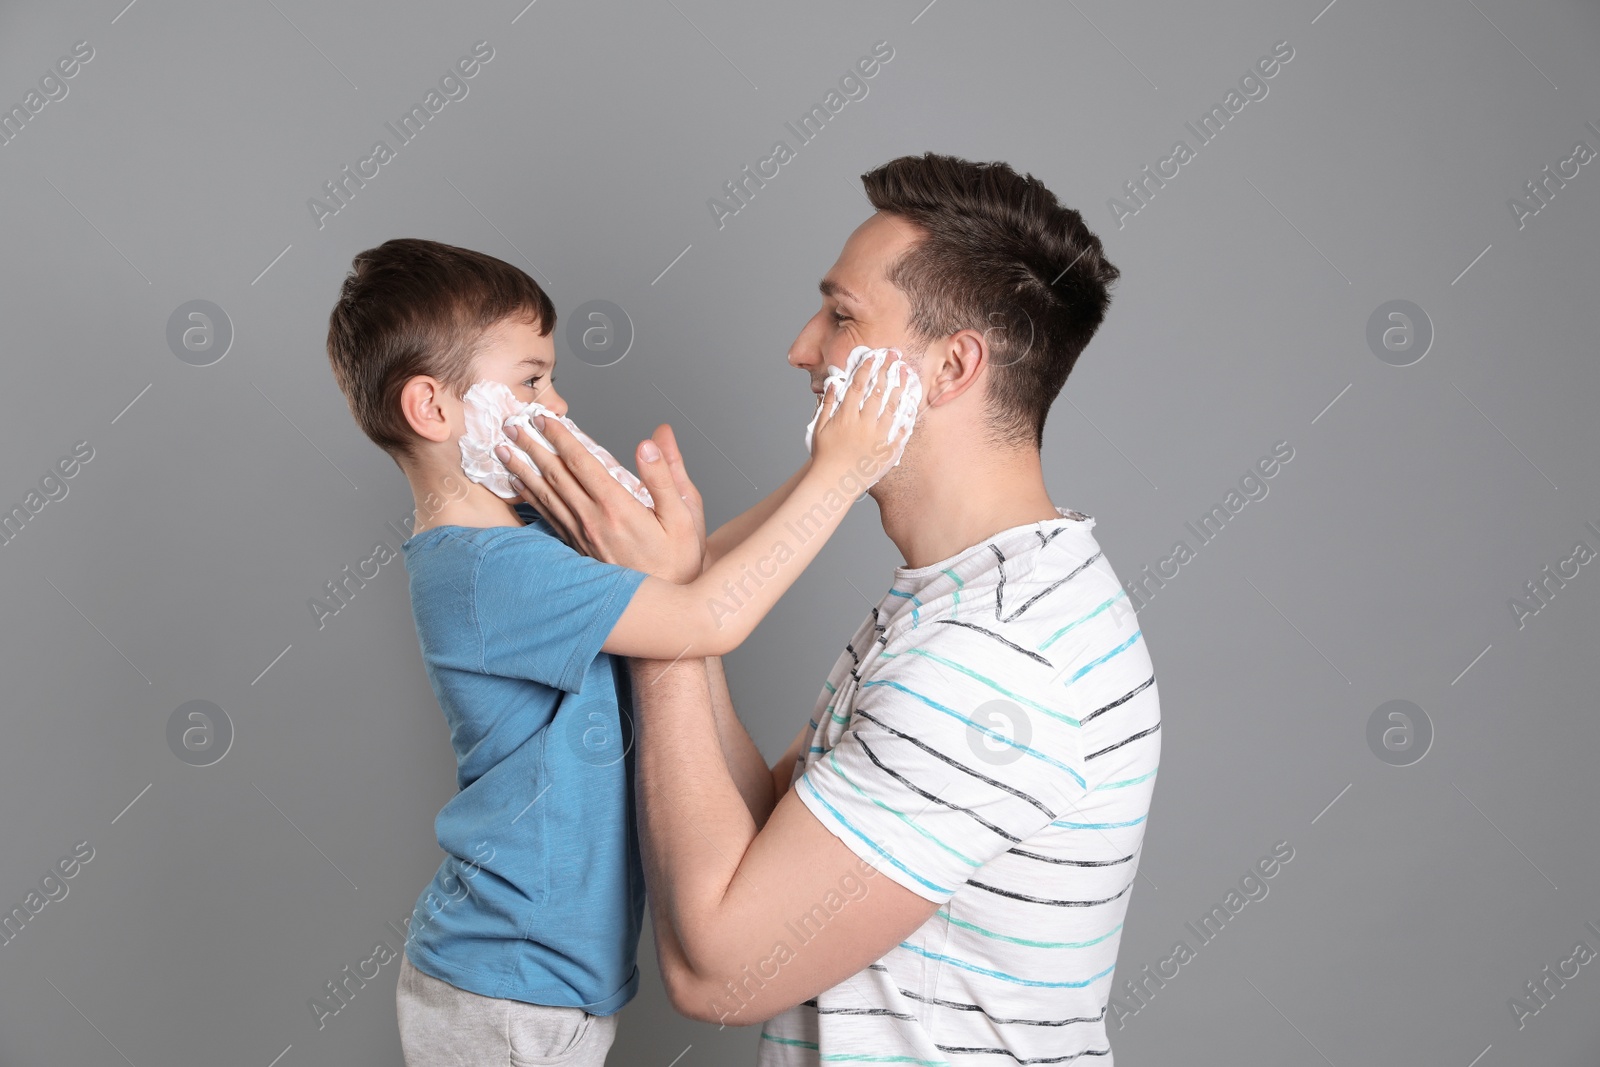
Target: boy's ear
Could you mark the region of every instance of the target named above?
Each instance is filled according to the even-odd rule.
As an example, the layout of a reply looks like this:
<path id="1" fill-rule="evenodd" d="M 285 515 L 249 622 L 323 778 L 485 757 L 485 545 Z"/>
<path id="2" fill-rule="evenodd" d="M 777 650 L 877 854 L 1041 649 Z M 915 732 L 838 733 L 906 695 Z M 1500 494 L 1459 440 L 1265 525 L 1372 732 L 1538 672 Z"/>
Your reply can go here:
<path id="1" fill-rule="evenodd" d="M 429 376 L 419 375 L 408 380 L 403 387 L 400 396 L 402 413 L 413 431 L 426 440 L 436 443 L 448 442 L 453 432 L 450 419 L 445 406 L 450 395 L 443 383 Z"/>

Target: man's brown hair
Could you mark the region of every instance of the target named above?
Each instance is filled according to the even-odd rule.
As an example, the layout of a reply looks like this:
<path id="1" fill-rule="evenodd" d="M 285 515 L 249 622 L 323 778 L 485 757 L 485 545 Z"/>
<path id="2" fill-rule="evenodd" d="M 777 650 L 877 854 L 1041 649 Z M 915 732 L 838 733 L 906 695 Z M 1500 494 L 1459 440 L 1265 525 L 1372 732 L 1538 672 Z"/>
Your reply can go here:
<path id="1" fill-rule="evenodd" d="M 483 253 L 424 239 L 396 238 L 356 254 L 328 323 L 327 348 L 334 375 L 361 430 L 397 462 L 412 456 L 416 437 L 401 412 L 399 400 L 404 383 L 419 374 L 438 378 L 460 398 L 473 383 L 473 362 L 490 328 L 509 317 L 538 326 L 541 337 L 549 335 L 556 323 L 555 307 L 540 286 L 521 269 Z"/>
<path id="2" fill-rule="evenodd" d="M 951 156 L 931 154 L 899 157 L 861 176 L 868 198 L 877 210 L 915 223 L 925 234 L 888 269 L 888 279 L 909 296 L 912 338 L 923 345 L 966 328 L 983 333 L 990 347 L 988 397 L 993 429 L 1002 441 L 1040 447 L 1047 413 L 1079 356 L 1103 320 L 1119 270 L 1104 257 L 1100 240 L 1088 229 L 1079 211 L 1064 207 L 1040 181 L 1001 162 L 977 163 Z"/>

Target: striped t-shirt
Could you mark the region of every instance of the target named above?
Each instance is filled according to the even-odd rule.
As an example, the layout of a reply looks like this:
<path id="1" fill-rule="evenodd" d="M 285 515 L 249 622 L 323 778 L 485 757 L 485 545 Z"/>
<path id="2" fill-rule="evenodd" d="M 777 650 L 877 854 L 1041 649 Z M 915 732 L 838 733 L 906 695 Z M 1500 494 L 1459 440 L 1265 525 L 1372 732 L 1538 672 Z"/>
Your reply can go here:
<path id="1" fill-rule="evenodd" d="M 879 872 L 941 906 L 925 924 L 864 971 L 764 1024 L 759 1064 L 1053 1064 L 1113 1062 L 1104 1021 L 1123 922 L 1133 886 L 1159 758 L 1159 705 L 1151 658 L 1126 594 L 1092 534 L 1094 517 L 1058 508 L 1061 517 L 1011 528 L 938 564 L 897 569 L 892 587 L 846 646 L 817 700 L 812 741 L 796 767 L 796 794 L 833 833 Z"/>

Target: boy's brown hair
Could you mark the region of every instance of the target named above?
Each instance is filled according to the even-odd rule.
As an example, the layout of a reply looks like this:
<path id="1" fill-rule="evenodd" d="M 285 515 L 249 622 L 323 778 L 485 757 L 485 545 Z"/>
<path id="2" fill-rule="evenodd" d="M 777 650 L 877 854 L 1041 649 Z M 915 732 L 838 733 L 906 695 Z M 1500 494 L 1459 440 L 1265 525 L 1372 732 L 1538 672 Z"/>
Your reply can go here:
<path id="1" fill-rule="evenodd" d="M 405 382 L 421 374 L 439 379 L 460 398 L 473 383 L 473 362 L 490 328 L 511 317 L 538 326 L 541 337 L 549 335 L 557 322 L 553 303 L 539 285 L 522 270 L 495 257 L 459 247 L 419 238 L 396 238 L 355 255 L 328 323 L 327 348 L 334 375 L 362 432 L 398 462 L 414 456 L 415 435 L 401 412 L 399 398 Z"/>

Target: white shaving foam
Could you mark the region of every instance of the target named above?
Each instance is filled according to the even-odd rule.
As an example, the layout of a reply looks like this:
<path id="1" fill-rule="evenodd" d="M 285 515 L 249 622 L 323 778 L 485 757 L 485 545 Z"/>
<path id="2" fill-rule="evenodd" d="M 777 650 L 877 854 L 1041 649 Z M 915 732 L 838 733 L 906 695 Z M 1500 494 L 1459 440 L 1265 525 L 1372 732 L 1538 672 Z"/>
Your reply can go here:
<path id="1" fill-rule="evenodd" d="M 866 397 L 876 385 L 879 371 L 888 359 L 886 389 L 879 402 L 878 414 L 882 415 L 888 401 L 888 390 L 900 384 L 903 372 L 906 386 L 899 394 L 896 412 L 887 439 L 895 445 L 892 462 L 868 484 L 868 489 L 900 462 L 915 421 L 922 395 L 920 378 L 895 348 L 872 349 L 866 346 L 857 346 L 851 352 L 844 367 L 830 367 L 824 381 L 822 399 L 805 430 L 805 442 L 808 452 L 812 451 L 815 427 L 821 415 L 824 403 L 831 401 L 828 411 L 831 418 L 856 374 L 866 367 L 867 383 L 860 406 L 865 407 Z"/>
<path id="2" fill-rule="evenodd" d="M 488 488 L 503 499 L 516 499 L 520 496 L 512 486 L 509 472 L 494 453 L 497 446 L 506 445 L 539 476 L 527 453 L 506 436 L 502 425 L 508 422 L 554 455 L 555 449 L 530 421 L 536 414 L 559 422 L 596 458 L 617 481 L 645 506 L 653 508 L 653 499 L 640 480 L 565 416 L 559 416 L 539 402 L 524 403 L 518 400 L 509 387 L 497 381 L 481 380 L 472 385 L 463 398 L 466 432 L 460 439 L 461 466 L 468 478 Z"/>

